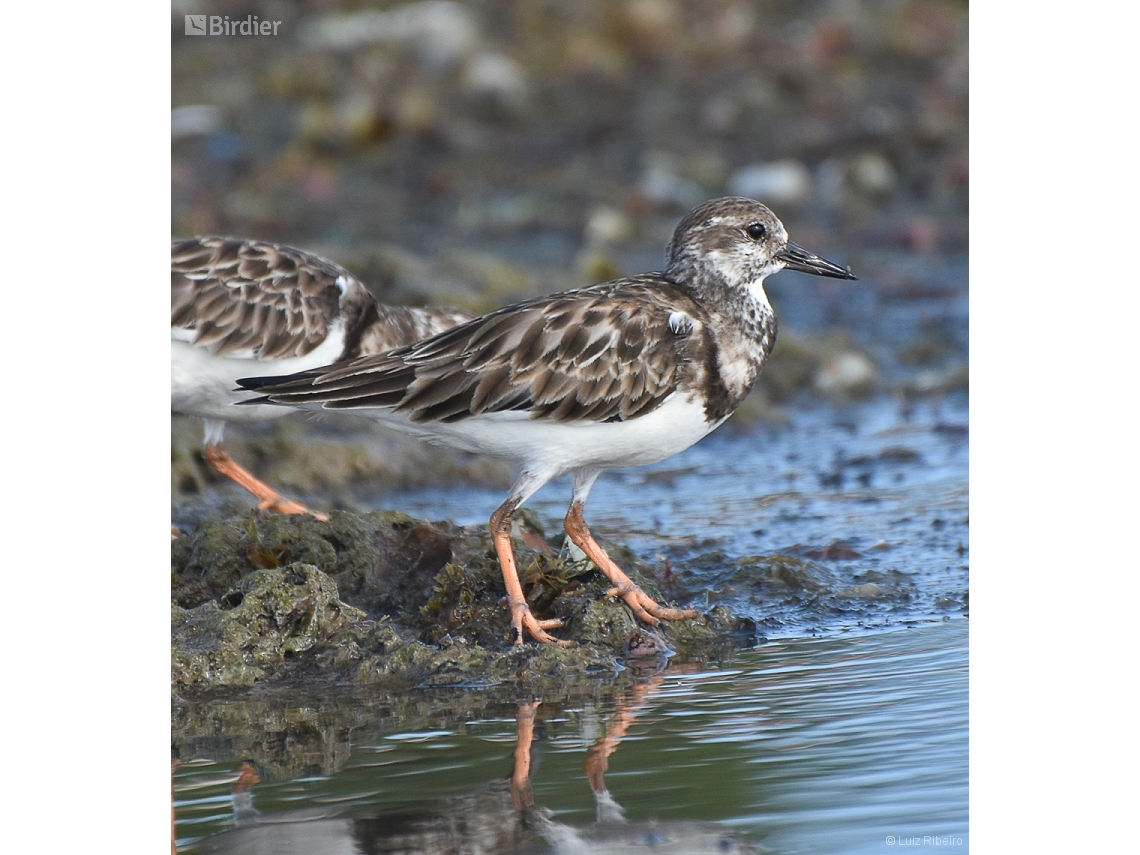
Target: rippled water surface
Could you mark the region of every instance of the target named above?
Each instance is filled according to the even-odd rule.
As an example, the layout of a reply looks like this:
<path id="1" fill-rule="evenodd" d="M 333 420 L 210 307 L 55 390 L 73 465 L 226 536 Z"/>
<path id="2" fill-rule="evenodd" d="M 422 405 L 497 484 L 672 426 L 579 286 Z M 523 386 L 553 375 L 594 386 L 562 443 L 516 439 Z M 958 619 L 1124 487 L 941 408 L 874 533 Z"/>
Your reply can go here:
<path id="1" fill-rule="evenodd" d="M 630 667 L 570 696 L 516 697 L 508 684 L 494 693 L 422 689 L 396 698 L 343 690 L 255 693 L 177 706 L 173 726 L 176 837 L 183 852 L 301 853 L 890 852 L 906 846 L 967 851 L 968 419 L 965 397 L 904 407 L 886 397 L 844 409 L 799 409 L 783 428 L 725 429 L 661 465 L 605 473 L 586 508 L 594 530 L 628 547 L 653 567 L 683 574 L 693 605 L 721 604 L 756 621 L 762 643 L 725 661 Z M 457 488 L 364 496 L 362 504 L 482 525 L 506 491 Z M 548 532 L 558 532 L 569 484 L 556 481 L 530 501 Z M 758 574 L 775 556 L 790 556 L 791 580 Z"/>
<path id="2" fill-rule="evenodd" d="M 621 690 L 583 699 L 542 698 L 480 708 L 469 694 L 433 698 L 432 711 L 410 728 L 399 727 L 390 706 L 347 695 L 272 710 L 248 699 L 191 711 L 176 730 L 175 749 L 183 759 L 173 776 L 179 849 L 190 852 L 749 852 L 871 853 L 914 845 L 968 851 L 967 619 L 949 618 L 920 626 L 766 644 L 714 667 L 672 666 L 656 674 L 642 674 Z M 289 772 L 271 758 L 292 756 L 303 741 L 307 767 Z M 261 782 L 235 788 L 245 759 Z M 530 767 L 517 763 L 529 745 Z"/>

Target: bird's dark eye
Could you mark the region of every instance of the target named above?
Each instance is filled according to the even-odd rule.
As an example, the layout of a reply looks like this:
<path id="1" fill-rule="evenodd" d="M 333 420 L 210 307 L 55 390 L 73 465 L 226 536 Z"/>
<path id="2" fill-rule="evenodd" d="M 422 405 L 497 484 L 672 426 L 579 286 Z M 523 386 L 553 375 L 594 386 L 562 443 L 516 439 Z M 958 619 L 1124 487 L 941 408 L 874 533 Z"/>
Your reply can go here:
<path id="1" fill-rule="evenodd" d="M 767 234 L 767 229 L 762 223 L 752 223 L 745 230 L 746 234 L 751 238 L 758 241 L 764 238 Z"/>

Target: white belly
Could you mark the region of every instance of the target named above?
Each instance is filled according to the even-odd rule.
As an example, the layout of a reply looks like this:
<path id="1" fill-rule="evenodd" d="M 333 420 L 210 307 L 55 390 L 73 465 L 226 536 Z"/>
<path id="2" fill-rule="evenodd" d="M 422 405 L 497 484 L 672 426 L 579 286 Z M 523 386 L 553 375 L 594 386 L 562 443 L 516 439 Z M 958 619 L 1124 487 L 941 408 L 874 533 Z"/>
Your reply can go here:
<path id="1" fill-rule="evenodd" d="M 206 348 L 193 345 L 183 338 L 187 332 L 172 329 L 171 354 L 171 411 L 212 419 L 239 422 L 255 422 L 287 415 L 291 408 L 272 405 L 233 406 L 236 402 L 247 400 L 255 395 L 247 390 L 237 390 L 236 380 L 243 377 L 283 375 L 330 364 L 340 355 L 343 345 L 338 325 L 320 346 L 306 356 L 273 360 L 259 359 L 252 356 L 214 356 Z"/>
<path id="2" fill-rule="evenodd" d="M 581 468 L 613 468 L 640 465 L 660 461 L 684 450 L 711 432 L 720 422 L 710 424 L 705 418 L 703 403 L 686 393 L 675 393 L 653 412 L 630 421 L 606 423 L 560 423 L 535 420 L 520 412 L 496 413 L 452 423 L 415 424 L 386 409 L 341 411 L 368 417 L 433 443 L 519 462 L 526 471 L 554 477 Z"/>

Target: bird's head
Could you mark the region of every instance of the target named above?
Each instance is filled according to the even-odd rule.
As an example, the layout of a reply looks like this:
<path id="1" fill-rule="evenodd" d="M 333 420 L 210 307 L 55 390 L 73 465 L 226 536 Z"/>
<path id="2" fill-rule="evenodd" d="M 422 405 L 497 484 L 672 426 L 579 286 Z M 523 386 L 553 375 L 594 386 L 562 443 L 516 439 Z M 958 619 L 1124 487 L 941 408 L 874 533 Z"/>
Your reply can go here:
<path id="1" fill-rule="evenodd" d="M 697 280 L 710 275 L 721 279 L 733 287 L 758 287 L 765 277 L 785 268 L 827 277 L 851 280 L 857 279 L 850 271 L 805 250 L 789 240 L 785 226 L 765 205 L 744 197 L 725 197 L 706 202 L 693 209 L 677 226 L 667 252 L 667 274 L 676 279 Z"/>

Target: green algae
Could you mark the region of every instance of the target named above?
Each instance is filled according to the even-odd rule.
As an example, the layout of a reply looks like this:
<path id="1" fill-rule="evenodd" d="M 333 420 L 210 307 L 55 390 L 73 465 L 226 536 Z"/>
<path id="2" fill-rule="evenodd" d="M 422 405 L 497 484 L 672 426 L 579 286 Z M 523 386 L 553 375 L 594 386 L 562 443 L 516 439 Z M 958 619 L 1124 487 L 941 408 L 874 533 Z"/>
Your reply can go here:
<path id="1" fill-rule="evenodd" d="M 507 687 L 539 693 L 572 680 L 614 676 L 632 659 L 662 657 L 676 652 L 695 659 L 717 656 L 723 647 L 748 643 L 755 629 L 723 612 L 643 628 L 621 601 L 606 596 L 611 584 L 590 562 L 565 555 L 547 540 L 535 515 L 520 513 L 513 531 L 514 548 L 527 601 L 538 618 L 561 618 L 557 636 L 575 642 L 574 647 L 513 643 L 501 571 L 486 528 L 424 521 L 391 510 L 356 515 L 344 511 L 332 513 L 329 520 L 255 512 L 238 519 L 208 521 L 172 543 L 172 684 L 175 697 L 261 685 L 331 681 L 387 691 L 449 687 Z M 658 586 L 655 571 L 619 545 L 606 546 L 637 583 L 663 603 L 683 588 L 675 575 Z"/>
<path id="2" fill-rule="evenodd" d="M 308 657 L 306 663 L 323 660 L 323 666 L 342 667 L 352 658 L 352 647 L 361 648 L 357 637 L 368 630 L 365 613 L 340 601 L 335 583 L 315 566 L 297 563 L 275 570 L 258 570 L 243 577 L 220 601 L 210 601 L 190 610 L 172 605 L 172 684 L 176 690 L 247 686 L 288 672 L 290 663 L 302 659 L 301 654 L 323 652 L 324 657 Z"/>

